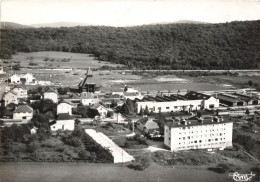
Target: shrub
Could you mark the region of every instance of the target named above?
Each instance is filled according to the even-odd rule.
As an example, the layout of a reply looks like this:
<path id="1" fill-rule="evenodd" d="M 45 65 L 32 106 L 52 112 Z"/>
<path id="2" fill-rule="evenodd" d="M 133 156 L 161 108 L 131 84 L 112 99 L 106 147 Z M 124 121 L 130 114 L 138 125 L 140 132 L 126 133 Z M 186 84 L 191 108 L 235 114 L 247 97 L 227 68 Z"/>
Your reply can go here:
<path id="1" fill-rule="evenodd" d="M 209 167 L 208 170 L 221 174 L 225 173 L 225 169 L 224 169 L 220 167 Z"/>
<path id="2" fill-rule="evenodd" d="M 34 141 L 32 142 L 30 144 L 29 143 L 27 148 L 30 153 L 34 153 L 35 151 L 39 149 L 40 146 L 38 142 Z"/>
<path id="3" fill-rule="evenodd" d="M 79 151 L 78 155 L 80 159 L 85 160 L 86 160 L 90 158 L 91 158 L 91 156 L 90 152 L 89 152 L 85 150 L 80 150 L 82 151 Z"/>
<path id="4" fill-rule="evenodd" d="M 139 161 L 128 165 L 127 167 L 131 169 L 142 171 L 140 170 L 144 170 L 150 166 L 150 158 L 146 156 L 144 156 L 139 159 L 137 160 Z"/>

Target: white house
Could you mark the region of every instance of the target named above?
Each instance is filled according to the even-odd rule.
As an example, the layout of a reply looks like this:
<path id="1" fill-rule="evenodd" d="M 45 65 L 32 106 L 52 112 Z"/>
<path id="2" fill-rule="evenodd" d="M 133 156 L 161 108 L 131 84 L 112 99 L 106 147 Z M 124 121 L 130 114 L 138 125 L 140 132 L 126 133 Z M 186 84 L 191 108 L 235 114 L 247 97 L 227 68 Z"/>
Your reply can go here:
<path id="1" fill-rule="evenodd" d="M 159 127 L 157 123 L 151 118 L 144 117 L 137 121 L 137 128 L 142 131 L 146 133 L 147 134 L 149 134 L 149 131 L 154 130 L 159 130 Z"/>
<path id="2" fill-rule="evenodd" d="M 20 99 L 24 99 L 22 98 L 26 99 L 28 97 L 27 93 L 27 89 L 20 85 L 15 85 L 17 86 L 14 86 L 11 90 L 15 93 L 17 94 L 17 98 Z"/>
<path id="3" fill-rule="evenodd" d="M 72 130 L 70 131 L 74 130 L 74 126 L 75 122 L 73 118 L 67 113 L 62 113 L 58 115 L 58 119 L 53 123 L 50 124 L 50 127 L 51 131 L 64 130 Z"/>
<path id="4" fill-rule="evenodd" d="M 11 76 L 10 79 L 10 83 L 19 84 L 21 83 L 20 78 L 21 80 L 21 76 L 16 74 L 15 74 Z"/>
<path id="5" fill-rule="evenodd" d="M 93 93 L 87 92 L 82 92 L 80 98 L 81 103 L 85 106 L 91 106 L 99 103 L 100 99 L 99 101 L 98 95 Z"/>
<path id="6" fill-rule="evenodd" d="M 6 73 L 3 68 L 4 67 L 0 67 L 0 74 L 5 74 Z"/>
<path id="7" fill-rule="evenodd" d="M 51 88 L 49 88 L 49 90 L 44 93 L 44 99 L 49 99 L 53 101 L 54 103 L 58 103 L 58 92 L 55 90 Z"/>
<path id="8" fill-rule="evenodd" d="M 34 76 L 30 73 L 27 73 L 21 77 L 24 78 L 26 82 L 25 81 L 26 84 L 35 83 L 36 80 Z"/>
<path id="9" fill-rule="evenodd" d="M 18 105 L 18 106 L 15 110 L 13 114 L 13 119 L 16 120 L 22 120 L 22 123 L 28 123 L 28 121 L 30 121 L 32 119 L 33 115 L 33 109 L 27 105 Z"/>
<path id="10" fill-rule="evenodd" d="M 189 119 L 185 120 L 175 120 L 171 122 L 166 123 L 164 129 L 164 145 L 172 151 L 186 150 L 195 149 L 204 149 L 221 148 L 232 147 L 232 140 L 233 122 L 227 119 L 220 118 L 216 116 L 215 117 L 203 118 L 199 118 L 193 117 Z"/>
<path id="11" fill-rule="evenodd" d="M 4 93 L 2 99 L 3 101 L 4 99 L 4 106 L 6 106 L 11 103 L 13 103 L 17 105 L 19 103 L 17 93 L 16 93 L 12 91 L 7 91 L 9 92 Z"/>
<path id="12" fill-rule="evenodd" d="M 71 115 L 72 115 L 72 108 L 74 108 L 73 104 L 67 101 L 63 101 L 57 105 L 57 115 L 59 115 L 61 113 L 67 113 Z"/>
<path id="13" fill-rule="evenodd" d="M 15 84 L 20 84 L 22 83 L 21 79 L 24 79 L 24 84 L 28 84 L 35 83 L 36 81 L 35 77 L 30 73 L 25 73 L 27 74 L 20 74 L 22 75 L 15 74 L 10 77 L 10 83 Z"/>
<path id="14" fill-rule="evenodd" d="M 100 104 L 96 104 L 92 106 L 91 109 L 97 110 L 101 117 L 103 118 L 107 116 L 108 110 L 107 108 Z"/>

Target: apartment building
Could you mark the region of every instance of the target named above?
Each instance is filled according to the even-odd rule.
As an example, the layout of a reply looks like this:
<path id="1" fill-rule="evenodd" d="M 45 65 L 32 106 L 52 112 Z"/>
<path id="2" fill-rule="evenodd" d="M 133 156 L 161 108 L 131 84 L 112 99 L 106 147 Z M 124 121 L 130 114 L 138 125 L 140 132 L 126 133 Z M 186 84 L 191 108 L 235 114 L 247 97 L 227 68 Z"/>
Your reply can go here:
<path id="1" fill-rule="evenodd" d="M 186 120 L 176 120 L 169 122 L 165 124 L 164 133 L 164 143 L 166 147 L 173 151 L 196 149 L 223 148 L 230 147 L 232 146 L 232 140 L 233 122 L 225 118 L 208 116 L 209 117 L 199 118 L 193 117 Z"/>

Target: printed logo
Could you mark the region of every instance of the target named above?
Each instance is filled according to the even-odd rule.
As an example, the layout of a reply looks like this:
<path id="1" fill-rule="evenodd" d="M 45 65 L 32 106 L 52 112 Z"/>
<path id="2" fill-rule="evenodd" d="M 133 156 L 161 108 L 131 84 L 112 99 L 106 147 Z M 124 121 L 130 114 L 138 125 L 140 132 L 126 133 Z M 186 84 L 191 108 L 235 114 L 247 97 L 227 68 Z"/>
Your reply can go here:
<path id="1" fill-rule="evenodd" d="M 229 176 L 233 177 L 233 180 L 239 182 L 245 182 L 253 180 L 252 179 L 252 177 L 253 177 L 256 175 L 251 172 L 250 174 L 240 174 L 237 172 L 234 173 L 230 173 Z"/>

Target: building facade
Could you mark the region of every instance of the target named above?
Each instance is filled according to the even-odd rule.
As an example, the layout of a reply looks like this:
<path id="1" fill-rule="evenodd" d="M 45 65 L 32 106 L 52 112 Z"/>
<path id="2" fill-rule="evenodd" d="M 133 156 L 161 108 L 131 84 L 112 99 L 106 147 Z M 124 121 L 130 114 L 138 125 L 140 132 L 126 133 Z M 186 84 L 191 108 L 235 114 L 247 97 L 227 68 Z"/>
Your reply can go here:
<path id="1" fill-rule="evenodd" d="M 51 88 L 49 90 L 44 93 L 44 99 L 49 99 L 53 101 L 54 103 L 58 103 L 58 92 L 55 90 Z"/>
<path id="2" fill-rule="evenodd" d="M 67 114 L 72 115 L 72 108 L 75 107 L 71 104 L 67 102 L 63 101 L 57 105 L 57 115 L 61 114 L 62 113 L 69 113 Z"/>
<path id="3" fill-rule="evenodd" d="M 22 123 L 27 123 L 32 119 L 33 115 L 33 109 L 27 105 L 18 105 L 18 106 L 15 110 L 13 114 L 13 119 L 16 120 L 22 120 Z"/>
<path id="4" fill-rule="evenodd" d="M 12 91 L 8 91 L 6 94 L 5 92 L 2 98 L 2 99 L 4 102 L 4 106 L 6 106 L 11 103 L 13 103 L 17 105 L 19 103 L 18 98 L 16 93 Z"/>
<path id="5" fill-rule="evenodd" d="M 195 149 L 223 148 L 230 147 L 232 146 L 232 141 L 233 121 L 226 120 L 216 117 L 206 119 L 194 119 L 196 118 L 186 120 L 169 122 L 170 123 L 165 124 L 164 133 L 164 145 L 172 151 L 188 150 Z"/>
<path id="6" fill-rule="evenodd" d="M 51 131 L 64 130 L 72 130 L 70 131 L 74 130 L 75 121 L 74 120 L 68 113 L 62 113 L 58 115 L 58 119 L 53 123 L 52 123 L 50 127 Z"/>

